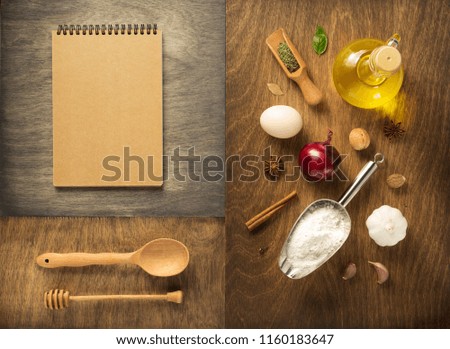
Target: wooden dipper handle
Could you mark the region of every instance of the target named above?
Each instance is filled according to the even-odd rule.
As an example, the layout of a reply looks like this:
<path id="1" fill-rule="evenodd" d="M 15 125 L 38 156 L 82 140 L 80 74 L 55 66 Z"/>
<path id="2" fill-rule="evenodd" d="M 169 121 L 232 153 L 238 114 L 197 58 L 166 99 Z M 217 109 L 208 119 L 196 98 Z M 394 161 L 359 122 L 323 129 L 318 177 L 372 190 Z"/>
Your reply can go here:
<path id="1" fill-rule="evenodd" d="M 160 295 L 97 295 L 75 296 L 70 296 L 68 291 L 56 289 L 48 291 L 44 293 L 44 303 L 46 308 L 53 309 L 60 309 L 67 308 L 69 304 L 69 300 L 78 302 L 85 301 L 108 300 L 140 300 L 163 301 L 181 304 L 183 300 L 183 292 L 180 290 Z"/>

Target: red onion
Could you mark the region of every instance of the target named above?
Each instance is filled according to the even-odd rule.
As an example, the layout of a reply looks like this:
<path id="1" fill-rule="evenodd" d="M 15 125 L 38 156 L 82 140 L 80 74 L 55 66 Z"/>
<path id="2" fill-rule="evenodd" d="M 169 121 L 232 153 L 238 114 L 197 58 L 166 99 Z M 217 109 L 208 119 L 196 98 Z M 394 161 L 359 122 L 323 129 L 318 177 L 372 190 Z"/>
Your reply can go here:
<path id="1" fill-rule="evenodd" d="M 332 146 L 330 144 L 333 132 L 329 129 L 327 141 L 323 142 L 317 142 L 306 144 L 300 151 L 298 161 L 304 176 L 308 181 L 319 181 L 332 179 L 335 169 L 333 165 L 337 167 L 340 162 L 340 156 L 337 150 Z"/>

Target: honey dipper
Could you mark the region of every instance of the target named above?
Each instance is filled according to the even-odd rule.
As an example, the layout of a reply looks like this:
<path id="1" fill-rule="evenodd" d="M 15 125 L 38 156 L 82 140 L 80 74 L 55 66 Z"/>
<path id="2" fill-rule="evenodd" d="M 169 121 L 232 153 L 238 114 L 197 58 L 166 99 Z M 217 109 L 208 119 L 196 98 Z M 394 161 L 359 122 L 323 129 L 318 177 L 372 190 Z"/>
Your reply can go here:
<path id="1" fill-rule="evenodd" d="M 69 301 L 73 301 L 77 302 L 84 301 L 107 300 L 142 300 L 163 301 L 181 304 L 183 300 L 183 292 L 180 290 L 172 292 L 168 292 L 167 294 L 153 295 L 97 295 L 75 296 L 70 296 L 69 291 L 58 289 L 53 289 L 44 293 L 44 303 L 46 308 L 53 309 L 61 309 L 69 307 Z"/>
<path id="2" fill-rule="evenodd" d="M 305 101 L 310 105 L 316 105 L 321 102 L 323 96 L 321 92 L 310 79 L 306 70 L 306 64 L 292 42 L 286 34 L 283 28 L 280 28 L 267 37 L 266 43 L 283 69 L 288 78 L 289 78 L 296 82 L 302 91 Z M 286 65 L 281 59 L 278 51 L 280 43 L 285 43 L 288 47 L 297 62 L 299 67 L 292 71 L 289 70 Z"/>

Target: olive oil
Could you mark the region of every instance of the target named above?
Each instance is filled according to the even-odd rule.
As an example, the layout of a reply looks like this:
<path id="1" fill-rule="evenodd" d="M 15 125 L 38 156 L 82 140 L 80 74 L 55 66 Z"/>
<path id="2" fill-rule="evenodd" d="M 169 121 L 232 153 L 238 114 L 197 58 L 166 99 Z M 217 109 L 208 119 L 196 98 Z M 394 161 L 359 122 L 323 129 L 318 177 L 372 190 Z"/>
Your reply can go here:
<path id="1" fill-rule="evenodd" d="M 336 57 L 333 67 L 333 80 L 336 88 L 341 97 L 350 104 L 360 108 L 369 109 L 375 108 L 384 104 L 396 96 L 400 89 L 403 81 L 403 69 L 401 65 L 401 56 L 397 49 L 400 38 L 397 33 L 389 39 L 387 43 L 380 40 L 372 39 L 364 39 L 353 41 L 342 50 Z"/>

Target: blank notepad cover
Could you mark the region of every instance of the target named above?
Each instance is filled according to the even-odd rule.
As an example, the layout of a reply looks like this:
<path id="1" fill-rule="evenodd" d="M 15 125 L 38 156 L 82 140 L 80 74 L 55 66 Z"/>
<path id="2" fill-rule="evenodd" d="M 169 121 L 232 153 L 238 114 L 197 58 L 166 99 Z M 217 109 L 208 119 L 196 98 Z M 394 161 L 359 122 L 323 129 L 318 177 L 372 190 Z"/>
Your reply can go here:
<path id="1" fill-rule="evenodd" d="M 53 186 L 70 187 L 84 186 L 88 187 L 135 186 L 162 186 L 163 125 L 162 120 L 162 33 L 158 30 L 157 34 L 126 34 L 101 34 L 74 35 L 52 32 L 53 116 Z"/>

